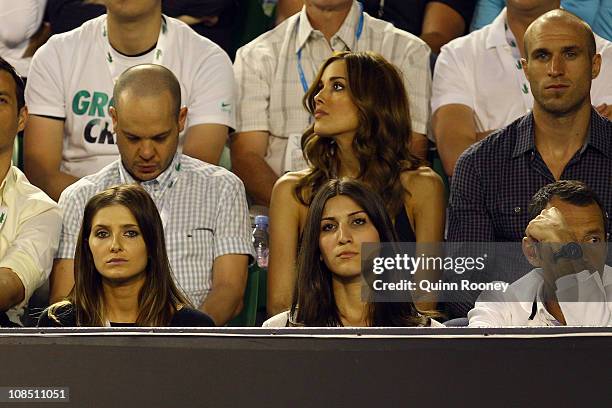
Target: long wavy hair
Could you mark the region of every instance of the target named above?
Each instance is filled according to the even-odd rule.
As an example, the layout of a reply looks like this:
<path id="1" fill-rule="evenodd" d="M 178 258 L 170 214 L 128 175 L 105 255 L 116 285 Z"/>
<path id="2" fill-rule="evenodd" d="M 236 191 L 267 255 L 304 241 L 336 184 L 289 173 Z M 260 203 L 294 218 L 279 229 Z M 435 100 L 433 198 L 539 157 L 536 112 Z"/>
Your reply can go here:
<path id="1" fill-rule="evenodd" d="M 365 211 L 379 234 L 380 242 L 397 243 L 398 239 L 390 218 L 379 196 L 359 181 L 345 179 L 339 180 L 335 179 L 327 182 L 315 195 L 309 209 L 302 242 L 297 261 L 298 274 L 294 297 L 290 312 L 290 323 L 295 325 L 333 327 L 342 325 L 332 286 L 332 273 L 323 261 L 319 243 L 322 216 L 327 200 L 337 196 L 348 196 Z M 368 302 L 366 322 L 370 326 L 422 326 L 430 324 L 427 315 L 420 315 L 413 302 Z"/>
<path id="2" fill-rule="evenodd" d="M 102 277 L 96 268 L 88 240 L 90 235 L 94 216 L 103 208 L 115 205 L 121 205 L 129 209 L 136 220 L 142 234 L 148 253 L 145 281 L 138 295 L 139 312 L 135 325 L 140 326 L 168 326 L 175 312 L 184 306 L 192 306 L 175 284 L 167 255 L 162 222 L 155 204 L 147 192 L 137 184 L 131 184 L 112 187 L 93 196 L 86 205 L 76 248 L 74 263 L 75 285 L 65 302 L 56 303 L 50 310 L 50 317 L 54 317 L 53 310 L 69 303 L 75 308 L 77 326 L 104 326 L 106 321 Z"/>
<path id="3" fill-rule="evenodd" d="M 324 62 L 311 86 L 303 98 L 303 106 L 313 116 L 315 109 L 315 97 L 321 89 L 321 78 L 326 68 L 335 61 L 345 61 L 348 75 L 347 85 L 350 96 L 358 111 L 359 126 L 352 143 L 352 149 L 359 163 L 359 172 L 357 178 L 374 190 L 382 197 L 390 214 L 394 217 L 402 208 L 405 191 L 401 183 L 400 176 L 403 171 L 416 169 L 424 163 L 409 152 L 411 125 L 408 98 L 401 75 L 397 68 L 378 54 L 371 52 L 341 52 L 335 54 Z M 313 122 L 305 131 L 300 142 L 303 154 L 310 167 L 309 172 L 296 183 L 295 196 L 303 204 L 308 206 L 314 194 L 326 181 L 338 177 L 340 162 L 335 141 L 332 137 L 323 137 L 315 134 Z"/>

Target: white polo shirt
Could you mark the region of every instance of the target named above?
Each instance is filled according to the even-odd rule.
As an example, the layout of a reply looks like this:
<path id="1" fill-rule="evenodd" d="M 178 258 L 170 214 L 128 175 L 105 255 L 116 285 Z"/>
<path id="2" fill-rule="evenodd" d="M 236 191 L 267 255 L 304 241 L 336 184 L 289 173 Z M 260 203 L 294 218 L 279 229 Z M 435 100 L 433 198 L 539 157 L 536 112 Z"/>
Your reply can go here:
<path id="1" fill-rule="evenodd" d="M 505 126 L 530 111 L 533 106 L 533 97 L 521 67 L 514 55 L 505 31 L 506 12 L 505 8 L 491 24 L 466 36 L 458 38 L 443 46 L 435 66 L 432 92 L 431 107 L 433 113 L 442 106 L 452 104 L 466 105 L 474 111 L 474 118 L 477 132 L 496 130 Z M 597 51 L 602 57 L 602 66 L 600 74 L 593 82 L 591 88 L 591 102 L 595 106 L 605 103 L 612 104 L 612 44 L 599 36 L 595 35 Z"/>

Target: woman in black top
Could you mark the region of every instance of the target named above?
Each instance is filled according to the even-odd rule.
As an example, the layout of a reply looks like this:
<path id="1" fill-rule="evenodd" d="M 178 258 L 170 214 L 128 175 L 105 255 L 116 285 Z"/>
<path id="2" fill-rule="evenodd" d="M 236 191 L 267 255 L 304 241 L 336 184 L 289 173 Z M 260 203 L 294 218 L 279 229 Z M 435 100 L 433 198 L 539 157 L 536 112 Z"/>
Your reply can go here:
<path id="1" fill-rule="evenodd" d="M 174 283 L 166 251 L 162 222 L 154 202 L 142 187 L 135 185 L 124 185 L 110 188 L 92 197 L 85 207 L 83 221 L 79 235 L 75 255 L 75 285 L 67 299 L 52 305 L 44 311 L 37 326 L 195 326 L 214 326 L 213 322 L 207 315 L 191 308 L 189 302 Z"/>
<path id="2" fill-rule="evenodd" d="M 394 244 L 398 239 L 381 198 L 362 183 L 355 179 L 330 180 L 317 192 L 310 205 L 297 262 L 297 280 L 294 297 L 290 310 L 276 315 L 264 323 L 265 327 L 296 326 L 335 327 L 340 326 L 352 327 L 367 326 L 389 327 L 440 326 L 438 322 L 432 319 L 437 313 L 419 312 L 411 300 L 409 292 L 400 297 L 374 297 L 374 292 L 365 288 L 372 289 L 374 279 L 380 279 L 379 275 L 374 275 L 366 265 L 372 265 L 374 257 L 386 255 L 393 256 L 400 250 Z M 388 282 L 397 282 L 411 275 L 404 272 L 388 271 L 381 278 Z M 362 245 L 366 243 L 378 244 L 384 243 L 391 248 L 377 250 Z"/>

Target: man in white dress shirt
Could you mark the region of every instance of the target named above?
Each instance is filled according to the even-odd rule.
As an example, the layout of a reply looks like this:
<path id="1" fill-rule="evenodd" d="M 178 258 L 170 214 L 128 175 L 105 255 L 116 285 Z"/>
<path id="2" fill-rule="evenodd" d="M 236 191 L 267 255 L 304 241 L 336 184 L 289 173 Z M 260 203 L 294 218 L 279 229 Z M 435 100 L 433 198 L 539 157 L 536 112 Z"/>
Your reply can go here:
<path id="1" fill-rule="evenodd" d="M 511 284 L 505 292 L 484 291 L 468 315 L 470 327 L 583 325 L 608 326 L 612 324 L 612 269 L 605 264 L 607 249 L 607 215 L 599 199 L 591 189 L 579 181 L 562 180 L 544 186 L 535 195 L 530 206 L 530 212 L 534 218 L 527 226 L 523 240 L 523 252 L 535 269 Z"/>
<path id="2" fill-rule="evenodd" d="M 24 84 L 12 66 L 0 57 L 0 289 L 0 326 L 12 326 L 21 324 L 20 319 L 31 295 L 48 278 L 51 268 L 54 254 L 58 245 L 61 217 L 57 204 L 43 192 L 31 184 L 20 170 L 11 164 L 15 136 L 25 125 L 28 113 L 24 103 Z"/>

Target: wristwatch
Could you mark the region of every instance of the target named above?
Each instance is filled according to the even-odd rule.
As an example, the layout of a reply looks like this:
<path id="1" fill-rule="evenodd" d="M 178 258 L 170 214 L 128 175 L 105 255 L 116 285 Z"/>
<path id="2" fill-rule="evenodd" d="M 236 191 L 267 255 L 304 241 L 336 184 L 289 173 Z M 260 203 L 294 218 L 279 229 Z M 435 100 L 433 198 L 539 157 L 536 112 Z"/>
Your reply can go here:
<path id="1" fill-rule="evenodd" d="M 563 258 L 573 260 L 579 259 L 583 257 L 583 252 L 581 247 L 579 243 L 574 242 L 570 242 L 562 246 L 561 249 L 553 254 L 553 260 L 556 262 L 558 259 Z"/>

